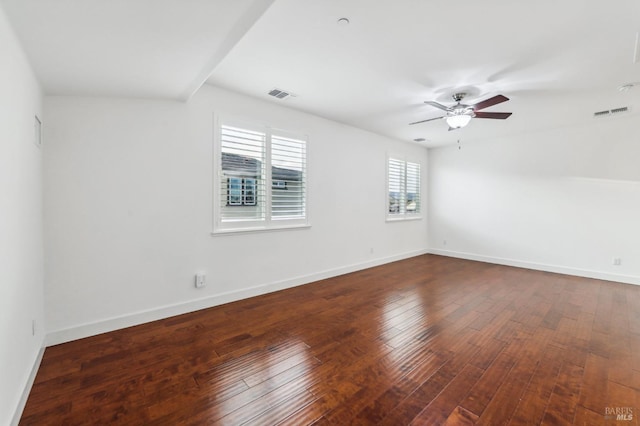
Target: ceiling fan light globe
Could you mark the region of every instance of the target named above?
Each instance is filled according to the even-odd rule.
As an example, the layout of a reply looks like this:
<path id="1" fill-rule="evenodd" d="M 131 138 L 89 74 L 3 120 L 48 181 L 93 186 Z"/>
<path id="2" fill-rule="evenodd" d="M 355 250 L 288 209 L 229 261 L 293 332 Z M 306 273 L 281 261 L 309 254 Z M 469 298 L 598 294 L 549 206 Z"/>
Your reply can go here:
<path id="1" fill-rule="evenodd" d="M 461 128 L 467 126 L 469 123 L 472 117 L 469 115 L 464 114 L 466 115 L 456 115 L 450 116 L 446 118 L 446 121 L 450 128 L 455 129 Z"/>

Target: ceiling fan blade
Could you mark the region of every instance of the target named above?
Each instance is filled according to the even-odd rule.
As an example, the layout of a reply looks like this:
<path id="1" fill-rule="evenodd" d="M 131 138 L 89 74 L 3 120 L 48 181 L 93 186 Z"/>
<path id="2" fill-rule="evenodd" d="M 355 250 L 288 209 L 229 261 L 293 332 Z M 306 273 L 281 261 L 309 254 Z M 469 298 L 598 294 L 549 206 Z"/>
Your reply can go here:
<path id="1" fill-rule="evenodd" d="M 408 124 L 411 125 L 418 124 L 422 123 L 436 120 L 445 118 L 445 116 L 441 116 L 443 117 L 437 117 L 423 120 L 410 123 Z"/>
<path id="2" fill-rule="evenodd" d="M 469 106 L 475 110 L 473 111 L 478 111 L 489 107 L 509 100 L 510 99 L 502 95 L 497 95 L 495 96 L 490 98 L 483 101 L 481 101 L 473 105 Z"/>
<path id="3" fill-rule="evenodd" d="M 499 119 L 506 119 L 512 115 L 512 113 L 498 112 L 487 112 L 477 111 L 479 112 L 475 112 L 475 118 L 480 118 Z"/>
<path id="4" fill-rule="evenodd" d="M 451 108 L 434 101 L 425 101 L 425 104 L 427 104 L 442 110 L 449 112 L 453 109 Z"/>

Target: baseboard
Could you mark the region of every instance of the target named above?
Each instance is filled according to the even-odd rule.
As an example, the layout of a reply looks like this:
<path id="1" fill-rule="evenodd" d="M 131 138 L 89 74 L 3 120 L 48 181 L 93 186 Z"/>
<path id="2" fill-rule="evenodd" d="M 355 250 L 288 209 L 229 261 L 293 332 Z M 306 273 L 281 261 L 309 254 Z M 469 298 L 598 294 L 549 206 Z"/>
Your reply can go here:
<path id="1" fill-rule="evenodd" d="M 16 408 L 11 422 L 11 426 L 17 426 L 19 423 L 28 399 L 29 395 L 42 360 L 45 350 L 44 346 L 40 348 L 40 349 L 32 367 L 30 374 L 22 392 L 21 397 Z"/>
<path id="2" fill-rule="evenodd" d="M 430 251 L 424 249 L 358 263 L 277 282 L 270 283 L 236 291 L 216 295 L 181 303 L 163 306 L 149 310 L 139 312 L 49 332 L 46 338 L 46 345 L 50 346 L 124 328 L 212 307 L 301 285 L 389 263 L 425 254 Z"/>
<path id="3" fill-rule="evenodd" d="M 550 272 L 577 276 L 602 280 L 626 283 L 631 284 L 640 285 L 640 277 L 627 275 L 617 274 L 599 271 L 582 269 L 564 266 L 532 262 L 506 258 L 494 257 L 470 253 L 438 249 L 430 249 L 428 253 L 470 260 L 503 265 Z"/>

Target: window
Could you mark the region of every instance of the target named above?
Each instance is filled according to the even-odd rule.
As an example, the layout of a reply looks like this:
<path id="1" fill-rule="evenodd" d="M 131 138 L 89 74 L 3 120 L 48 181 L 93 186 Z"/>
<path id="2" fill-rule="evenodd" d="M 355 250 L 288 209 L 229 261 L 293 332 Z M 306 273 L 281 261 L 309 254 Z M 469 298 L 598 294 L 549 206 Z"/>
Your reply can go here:
<path id="1" fill-rule="evenodd" d="M 257 188 L 256 179 L 250 178 L 244 178 L 243 181 L 243 205 L 250 206 L 256 206 L 256 190 Z"/>
<path id="2" fill-rule="evenodd" d="M 387 166 L 387 181 L 388 185 L 387 192 L 388 196 L 387 209 L 387 215 L 388 219 L 403 219 L 420 217 L 421 211 L 421 199 L 420 195 L 421 189 L 420 164 L 409 162 L 395 158 L 389 158 Z"/>
<path id="3" fill-rule="evenodd" d="M 214 195 L 215 207 L 214 232 L 222 232 L 306 226 L 307 222 L 306 161 L 306 140 L 277 130 L 243 125 L 237 126 L 221 124 L 219 130 L 216 147 L 216 178 Z"/>
<path id="4" fill-rule="evenodd" d="M 242 205 L 249 206 L 256 206 L 256 179 L 248 178 L 231 177 L 227 179 L 227 206 L 238 206 Z"/>
<path id="5" fill-rule="evenodd" d="M 300 218 L 304 218 L 306 206 L 305 199 L 305 186 L 304 171 L 306 167 L 306 145 L 305 141 L 273 135 L 271 139 L 271 148 L 272 174 L 271 178 L 272 200 L 271 211 L 273 220 L 284 220 Z"/>
<path id="6" fill-rule="evenodd" d="M 227 183 L 228 181 L 227 192 L 227 205 L 242 205 L 242 186 L 243 178 L 228 178 Z"/>

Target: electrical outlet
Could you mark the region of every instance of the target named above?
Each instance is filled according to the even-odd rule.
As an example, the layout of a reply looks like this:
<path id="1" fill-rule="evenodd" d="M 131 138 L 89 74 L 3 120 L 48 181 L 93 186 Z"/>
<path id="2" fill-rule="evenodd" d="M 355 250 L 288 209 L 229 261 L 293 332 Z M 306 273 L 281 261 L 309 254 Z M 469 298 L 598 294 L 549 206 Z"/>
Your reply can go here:
<path id="1" fill-rule="evenodd" d="M 620 266 L 622 261 L 622 259 L 620 258 L 615 257 L 612 262 L 614 266 Z"/>
<path id="2" fill-rule="evenodd" d="M 195 287 L 197 288 L 201 288 L 206 286 L 206 275 L 204 274 L 196 274 L 195 279 Z"/>

